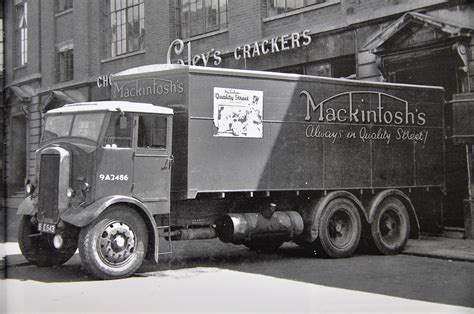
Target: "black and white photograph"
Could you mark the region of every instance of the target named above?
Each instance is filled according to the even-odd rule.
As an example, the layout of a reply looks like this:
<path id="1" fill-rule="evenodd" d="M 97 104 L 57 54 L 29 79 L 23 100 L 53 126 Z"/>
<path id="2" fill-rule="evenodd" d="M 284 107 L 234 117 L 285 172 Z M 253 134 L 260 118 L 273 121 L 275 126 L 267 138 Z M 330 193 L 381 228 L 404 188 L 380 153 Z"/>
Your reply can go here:
<path id="1" fill-rule="evenodd" d="M 474 1 L 468 0 L 5 0 L 0 1 L 0 290 L 0 313 L 474 313 Z"/>

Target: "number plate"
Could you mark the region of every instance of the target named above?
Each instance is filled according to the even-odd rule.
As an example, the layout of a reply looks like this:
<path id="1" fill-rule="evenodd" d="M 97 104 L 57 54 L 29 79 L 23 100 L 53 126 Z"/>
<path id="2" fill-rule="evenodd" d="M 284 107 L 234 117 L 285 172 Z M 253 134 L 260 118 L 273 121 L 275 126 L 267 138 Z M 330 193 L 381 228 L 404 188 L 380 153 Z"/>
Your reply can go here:
<path id="1" fill-rule="evenodd" d="M 38 231 L 43 232 L 50 233 L 54 234 L 56 230 L 56 225 L 52 224 L 44 223 L 39 222 L 38 225 Z"/>

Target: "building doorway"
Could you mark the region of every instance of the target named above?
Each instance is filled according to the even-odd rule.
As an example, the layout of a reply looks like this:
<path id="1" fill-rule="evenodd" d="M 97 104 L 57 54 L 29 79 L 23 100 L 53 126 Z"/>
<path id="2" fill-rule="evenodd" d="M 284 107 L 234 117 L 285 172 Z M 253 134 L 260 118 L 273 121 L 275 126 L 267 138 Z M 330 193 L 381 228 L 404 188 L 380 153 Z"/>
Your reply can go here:
<path id="1" fill-rule="evenodd" d="M 26 128 L 26 117 L 22 114 L 14 116 L 11 116 L 9 141 L 9 162 L 7 183 L 8 189 L 8 195 L 11 196 L 19 192 L 23 193 L 24 185 L 24 181 L 26 177 L 26 160 L 27 156 L 26 143 L 26 137 L 27 133 Z"/>
<path id="2" fill-rule="evenodd" d="M 464 145 L 455 145 L 450 137 L 452 122 L 452 106 L 448 103 L 445 107 L 445 122 L 447 139 L 445 143 L 446 152 L 445 159 L 446 187 L 446 196 L 443 211 L 443 225 L 446 227 L 458 227 L 462 228 L 464 225 L 464 217 L 463 200 L 468 198 L 468 185 L 467 168 L 465 149 Z M 453 94 L 461 92 L 457 71 L 458 65 L 452 55 L 447 54 L 442 56 L 421 58 L 415 58 L 407 61 L 395 71 L 391 72 L 389 76 L 392 82 L 422 85 L 441 86 L 445 89 L 445 100 L 452 100 Z"/>

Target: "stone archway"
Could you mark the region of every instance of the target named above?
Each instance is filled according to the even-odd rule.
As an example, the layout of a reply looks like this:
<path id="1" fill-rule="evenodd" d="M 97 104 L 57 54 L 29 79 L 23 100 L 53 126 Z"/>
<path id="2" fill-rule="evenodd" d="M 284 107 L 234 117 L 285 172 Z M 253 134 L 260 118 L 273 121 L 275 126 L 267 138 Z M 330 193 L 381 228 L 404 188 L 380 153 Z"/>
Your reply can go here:
<path id="1" fill-rule="evenodd" d="M 24 182 L 28 174 L 27 174 L 28 124 L 28 114 L 27 109 L 31 103 L 33 92 L 29 87 L 11 86 L 6 89 L 5 98 L 6 109 L 5 130 L 6 150 L 5 171 L 7 197 L 17 194 L 23 194 Z"/>
<path id="2" fill-rule="evenodd" d="M 469 91 L 468 47 L 474 33 L 473 29 L 452 24 L 425 14 L 415 13 L 407 13 L 383 31 L 375 36 L 373 40 L 367 45 L 371 53 L 375 54 L 377 58 L 377 64 L 383 75 L 388 81 L 392 82 L 443 86 L 446 91 L 446 99 L 451 99 L 453 94 Z"/>

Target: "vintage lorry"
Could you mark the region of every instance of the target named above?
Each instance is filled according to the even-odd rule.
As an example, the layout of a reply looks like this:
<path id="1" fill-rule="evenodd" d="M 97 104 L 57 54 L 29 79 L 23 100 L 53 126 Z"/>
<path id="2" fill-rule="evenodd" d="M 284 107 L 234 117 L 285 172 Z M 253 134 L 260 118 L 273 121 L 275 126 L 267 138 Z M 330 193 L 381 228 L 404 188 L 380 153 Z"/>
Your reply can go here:
<path id="1" fill-rule="evenodd" d="M 244 245 L 256 250 L 275 250 L 286 241 L 293 241 L 305 248 L 333 258 L 350 257 L 361 243 L 383 254 L 396 254 L 402 250 L 410 236 L 417 237 L 421 226 L 435 219 L 445 190 L 443 88 L 368 82 L 287 74 L 175 65 L 151 65 L 124 71 L 112 76 L 112 101 L 71 104 L 46 112 L 41 144 L 36 153 L 36 177 L 26 184 L 27 197 L 17 211 L 22 216 L 19 232 L 19 243 L 24 256 L 33 263 L 41 266 L 58 265 L 67 261 L 78 248 L 83 264 L 95 277 L 111 279 L 129 276 L 139 268 L 145 258 L 158 262 L 159 255 L 170 252 L 163 242 L 218 238 L 224 242 Z"/>

